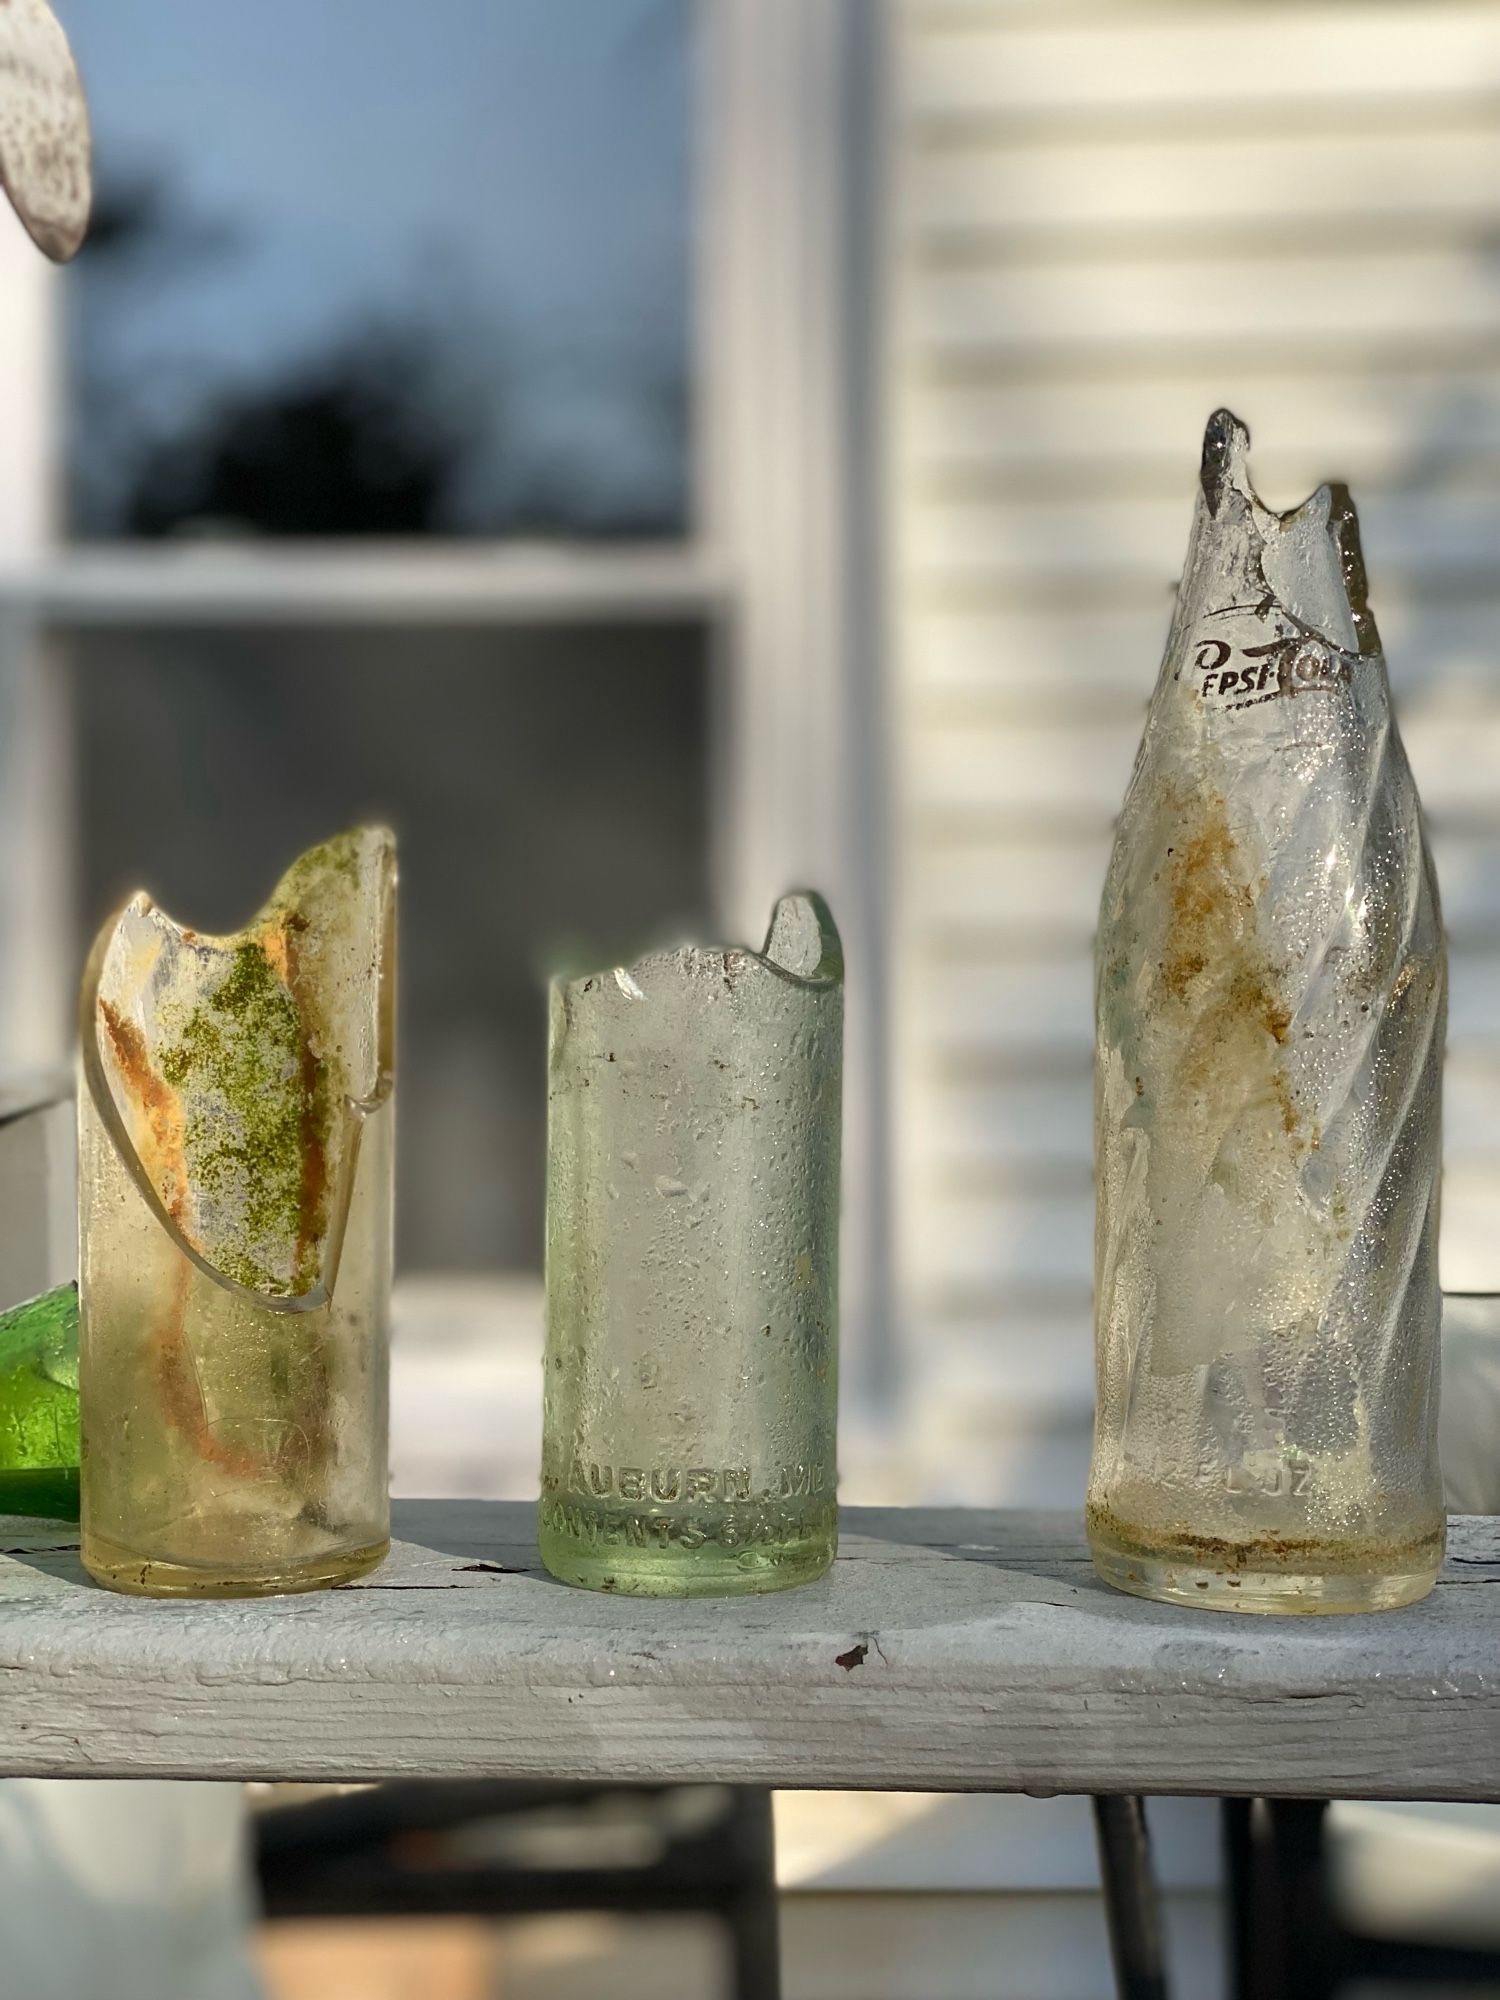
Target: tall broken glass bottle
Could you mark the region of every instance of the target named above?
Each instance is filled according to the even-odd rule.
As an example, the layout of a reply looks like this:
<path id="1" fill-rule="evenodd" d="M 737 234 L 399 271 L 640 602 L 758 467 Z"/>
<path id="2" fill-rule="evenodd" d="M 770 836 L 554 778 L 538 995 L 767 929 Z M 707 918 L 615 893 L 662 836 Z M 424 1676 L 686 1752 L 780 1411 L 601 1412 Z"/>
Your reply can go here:
<path id="1" fill-rule="evenodd" d="M 546 1360 L 540 1552 L 548 1568 L 565 1582 L 641 1595 L 694 1596 L 774 1590 L 815 1579 L 833 1562 L 836 1540 L 837 1270 L 844 964 L 833 920 L 820 898 L 799 893 L 778 903 L 764 950 L 685 948 L 553 987 L 549 1067 Z"/>
<path id="2" fill-rule="evenodd" d="M 395 857 L 389 834 L 362 828 L 304 854 L 247 929 L 229 937 L 200 936 L 138 895 L 102 930 L 82 990 L 79 1172 L 83 1559 L 96 1578 L 119 1589 L 157 1595 L 250 1595 L 336 1584 L 374 1567 L 388 1547 L 387 1402 L 392 1200 L 392 1065 Z"/>
<path id="3" fill-rule="evenodd" d="M 1208 423 L 1193 533 L 1173 625 L 1102 894 L 1096 970 L 1096 1296 L 1098 1399 L 1087 1529 L 1100 1575 L 1130 1592 L 1227 1609 L 1318 1612 L 1388 1608 L 1425 1594 L 1442 1560 L 1444 1524 L 1436 1450 L 1439 1295 L 1436 1265 L 1446 961 L 1436 882 L 1367 596 L 1355 514 L 1345 490 L 1325 487 L 1285 516 L 1263 507 L 1248 481 L 1246 429 L 1223 410 Z"/>

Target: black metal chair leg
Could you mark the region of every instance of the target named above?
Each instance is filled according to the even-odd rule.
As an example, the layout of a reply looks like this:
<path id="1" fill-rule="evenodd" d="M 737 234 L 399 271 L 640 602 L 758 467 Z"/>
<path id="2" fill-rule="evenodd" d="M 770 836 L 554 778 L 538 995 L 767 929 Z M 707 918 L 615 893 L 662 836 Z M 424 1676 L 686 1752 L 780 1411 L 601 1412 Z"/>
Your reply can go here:
<path id="1" fill-rule="evenodd" d="M 1326 1800 L 1274 1800 L 1266 1802 L 1269 1856 L 1275 1881 L 1274 1918 L 1280 1958 L 1278 2000 L 1330 2000 L 1340 1982 L 1338 1942 L 1329 1906 L 1324 1849 Z"/>
<path id="2" fill-rule="evenodd" d="M 747 1788 L 739 1795 L 737 1833 L 745 1866 L 727 1913 L 733 1953 L 733 1989 L 736 2000 L 781 2000 L 781 1970 L 778 1899 L 775 1866 L 775 1845 L 771 1793 L 765 1789 Z"/>
<path id="3" fill-rule="evenodd" d="M 1137 1796 L 1095 1797 L 1093 1803 L 1108 1930 L 1117 1992 L 1121 2000 L 1168 2000 L 1159 1897 L 1153 1871 L 1143 1799 Z"/>
<path id="4" fill-rule="evenodd" d="M 1224 1859 L 1228 1969 L 1228 1992 L 1231 2000 L 1263 2000 L 1263 1994 L 1257 1991 L 1255 1894 L 1256 1880 L 1253 1818 L 1256 1804 L 1252 1799 L 1230 1798 L 1221 1801 L 1222 1842 Z"/>

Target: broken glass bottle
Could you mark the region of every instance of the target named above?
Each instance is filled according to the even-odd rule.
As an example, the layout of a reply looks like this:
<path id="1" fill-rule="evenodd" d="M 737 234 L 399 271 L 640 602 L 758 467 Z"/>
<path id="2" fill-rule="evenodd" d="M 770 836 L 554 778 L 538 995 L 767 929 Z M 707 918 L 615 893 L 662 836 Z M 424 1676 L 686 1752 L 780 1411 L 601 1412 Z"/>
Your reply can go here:
<path id="1" fill-rule="evenodd" d="M 1104 886 L 1096 956 L 1097 1410 L 1087 1527 L 1098 1572 L 1125 1591 L 1225 1609 L 1316 1612 L 1379 1609 L 1420 1598 L 1434 1583 L 1445 1537 L 1436 1443 L 1439 1295 L 1436 1265 L 1446 958 L 1435 877 L 1367 597 L 1355 512 L 1345 489 L 1325 487 L 1284 516 L 1265 508 L 1249 484 L 1246 428 L 1223 410 L 1209 421 L 1186 573 Z"/>
<path id="2" fill-rule="evenodd" d="M 252 1595 L 337 1584 L 374 1567 L 388 1547 L 387 1422 L 392 1203 L 392 1066 L 395 858 L 390 834 L 371 827 L 340 836 L 302 856 L 244 931 L 214 938 L 183 928 L 140 894 L 106 925 L 91 955 L 82 993 L 79 1131 L 83 1559 L 97 1579 L 120 1589 L 155 1595 Z"/>
<path id="3" fill-rule="evenodd" d="M 540 1551 L 549 1571 L 569 1583 L 625 1593 L 681 1597 L 775 1590 L 819 1577 L 834 1559 L 836 1537 L 837 1268 L 844 968 L 837 931 L 820 897 L 795 893 L 778 903 L 764 950 L 684 948 L 552 987 L 549 1066 L 549 1161 L 546 1270 L 547 1318 Z"/>

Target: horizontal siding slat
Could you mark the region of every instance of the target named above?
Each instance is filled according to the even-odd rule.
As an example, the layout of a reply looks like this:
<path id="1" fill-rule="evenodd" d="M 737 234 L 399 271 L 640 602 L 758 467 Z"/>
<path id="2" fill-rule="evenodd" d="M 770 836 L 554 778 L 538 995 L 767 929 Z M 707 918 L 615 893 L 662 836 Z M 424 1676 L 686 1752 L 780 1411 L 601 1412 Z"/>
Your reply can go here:
<path id="1" fill-rule="evenodd" d="M 1460 1161 L 1446 1167 L 1443 1180 L 1440 1273 L 1444 1288 L 1453 1291 L 1500 1292 L 1500 1230 L 1495 1226 L 1500 1213 L 1500 1166 L 1490 1163 Z"/>
<path id="2" fill-rule="evenodd" d="M 933 1373 L 923 1384 L 924 1401 L 950 1413 L 954 1430 L 983 1428 L 1001 1433 L 1038 1423 L 1079 1422 L 1091 1428 L 1094 1396 L 1094 1341 L 1091 1305 L 1086 1291 L 1072 1308 L 1043 1316 L 1011 1308 L 971 1324 L 954 1326 L 941 1353 L 933 1356 Z"/>
<path id="3" fill-rule="evenodd" d="M 1035 806 L 1113 817 L 1123 798 L 1141 736 L 1141 716 L 1101 722 L 1087 710 L 1068 712 L 1065 708 L 1048 720 L 1006 722 L 975 713 L 966 721 L 921 725 L 906 732 L 908 795 L 914 806 L 951 809 L 1000 803 L 1009 811 Z M 1500 684 L 1486 701 L 1462 689 L 1446 690 L 1405 703 L 1400 727 L 1425 806 L 1438 819 L 1491 820 L 1500 838 Z"/>
<path id="4" fill-rule="evenodd" d="M 939 1310 L 944 1299 L 957 1300 L 975 1289 L 1006 1286 L 1077 1290 L 1086 1298 L 1092 1281 L 1094 1206 L 1092 1191 L 1037 1199 L 1016 1191 L 1001 1199 L 952 1200 L 919 1195 L 912 1199 L 912 1237 L 921 1247 L 921 1262 L 912 1270 L 915 1296 L 931 1299 Z"/>
<path id="5" fill-rule="evenodd" d="M 1329 380 L 1270 379 L 1251 364 L 1240 370 L 1207 367 L 1125 386 L 1109 380 L 1054 384 L 918 382 L 901 397 L 904 477 L 920 481 L 934 468 L 1043 466 L 1054 475 L 1114 467 L 1172 482 L 1172 492 L 1188 491 L 1205 420 L 1220 403 L 1235 409 L 1251 427 L 1257 484 L 1272 504 L 1291 505 L 1327 477 L 1344 478 L 1358 494 L 1378 486 L 1405 491 L 1418 479 L 1424 490 L 1458 478 L 1479 453 L 1489 465 L 1500 448 L 1500 405 L 1491 375 L 1440 368 L 1386 373 L 1349 369 Z"/>
<path id="6" fill-rule="evenodd" d="M 1172 596 L 1163 587 L 1151 593 L 1146 603 L 1122 609 L 1087 609 L 1063 603 L 1051 608 L 953 612 L 909 606 L 905 620 L 903 658 L 905 684 L 914 691 L 940 690 L 958 700 L 991 692 L 1053 699 L 1060 703 L 1089 699 L 1098 692 L 1136 692 L 1144 705 L 1161 656 L 1172 616 Z"/>
<path id="7" fill-rule="evenodd" d="M 904 886 L 910 902 L 912 931 L 924 941 L 934 934 L 990 925 L 1010 936 L 1024 935 L 1029 927 L 1042 926 L 1088 938 L 1093 932 L 1110 841 L 1109 831 L 1100 828 L 1079 842 L 1045 843 L 1024 835 L 1011 841 L 956 848 L 925 841 L 912 842 L 904 861 Z M 1498 878 L 1493 898 L 1500 907 L 1500 882 Z"/>
<path id="8" fill-rule="evenodd" d="M 1180 137 L 1218 140 L 1236 136 L 1273 144 L 1303 135 L 1311 125 L 1331 136 L 1361 134 L 1373 126 L 1415 134 L 1445 132 L 1461 127 L 1484 131 L 1494 126 L 1500 94 L 1480 82 L 1472 91 L 1391 91 L 1381 96 L 1257 97 L 1163 103 L 1142 99 L 1111 105 L 1088 104 L 927 109 L 911 113 L 907 121 L 907 137 L 917 151 L 969 150 L 977 145 L 1004 148 L 1084 142 L 1152 143 L 1167 126 Z"/>
<path id="9" fill-rule="evenodd" d="M 1194 105 L 1215 100 L 1282 102 L 1326 98 L 1375 98 L 1422 93 L 1463 95 L 1500 82 L 1500 23 L 1492 10 L 1425 0 L 1423 6 L 1312 6 L 1279 13 L 1271 30 L 1262 9 L 1248 7 L 1203 9 L 1171 19 L 1070 26 L 912 34 L 906 45 L 906 103 L 915 112 L 1093 107 Z"/>
<path id="10" fill-rule="evenodd" d="M 909 608 L 904 623 L 905 716 L 982 713 L 984 702 L 1016 703 L 1034 711 L 1043 701 L 1086 714 L 1103 704 L 1138 703 L 1142 711 L 1151 691 L 1171 620 L 1172 599 L 1166 588 L 1152 588 L 1143 603 L 1117 608 L 1090 608 L 1063 600 L 1055 607 Z M 1469 690 L 1493 698 L 1500 690 L 1500 603 L 1418 597 L 1392 585 L 1388 576 L 1375 573 L 1372 598 L 1399 705 L 1430 686 Z"/>
<path id="11" fill-rule="evenodd" d="M 1067 1191 L 1062 1169 L 1087 1183 L 1092 1167 L 1092 1083 L 1089 1056 L 1083 1051 L 1076 1075 L 1035 1079 L 1022 1077 L 963 1086 L 928 1084 L 922 1114 L 909 1129 L 913 1166 L 936 1195 L 960 1197 L 969 1187 L 981 1193 L 1039 1166 L 1047 1173 L 1049 1190 Z"/>
<path id="12" fill-rule="evenodd" d="M 986 456 L 982 439 L 972 441 L 973 455 L 967 458 L 914 460 L 907 469 L 906 504 L 919 508 L 931 504 L 1015 504 L 1025 506 L 1057 502 L 1108 502 L 1116 506 L 1181 499 L 1184 454 L 1114 453 L 1095 458 L 1054 456 L 1026 459 Z M 1363 503 L 1399 499 L 1403 506 L 1421 506 L 1431 499 L 1472 503 L 1500 492 L 1500 448 L 1488 448 L 1475 438 L 1465 448 L 1423 453 L 1414 451 L 1409 437 L 1401 460 L 1379 467 L 1346 452 L 1316 460 L 1256 452 L 1257 487 L 1272 505 L 1295 504 L 1328 478 L 1330 464 L 1337 464 L 1337 477 L 1359 493 Z"/>
<path id="13" fill-rule="evenodd" d="M 937 1051 L 1044 1050 L 1072 1052 L 1092 1044 L 1092 977 L 1087 958 L 1077 954 L 1049 962 L 1010 962 L 995 966 L 939 966 L 922 962 L 908 973 L 908 1020 Z"/>
<path id="14" fill-rule="evenodd" d="M 1081 1049 L 1076 1074 L 1049 1077 L 929 1083 L 909 1130 L 912 1165 L 930 1199 L 979 1201 L 988 1196 L 1023 1191 L 1027 1173 L 1037 1175 L 1048 1194 L 1074 1194 L 1092 1181 L 1092 1079 L 1089 1053 Z M 1500 1170 L 1500 1051 L 1490 1045 L 1458 1042 L 1448 1048 L 1444 1084 L 1444 1157 L 1450 1168 Z"/>
<path id="15" fill-rule="evenodd" d="M 1129 265 L 1170 260 L 1195 269 L 1205 257 L 1239 259 L 1251 284 L 1259 262 L 1301 263 L 1306 281 L 1337 284 L 1339 272 L 1357 260 L 1405 252 L 1431 256 L 1441 249 L 1471 257 L 1486 258 L 1494 239 L 1494 217 L 1447 214 L 1351 217 L 1307 212 L 1296 223 L 1277 217 L 1228 223 L 1086 224 L 1040 228 L 945 227 L 913 233 L 905 250 L 934 273 L 995 270 L 1021 271 L 1049 266 Z"/>
<path id="16" fill-rule="evenodd" d="M 1106 382 L 1117 386 L 1155 385 L 1205 376 L 1220 382 L 1257 380 L 1269 395 L 1287 381 L 1334 381 L 1352 376 L 1425 377 L 1444 368 L 1459 377 L 1500 367 L 1500 333 L 1493 329 L 1437 328 L 1425 333 L 1370 331 L 1355 322 L 1341 332 L 1245 333 L 1228 319 L 1218 331 L 1119 339 L 1092 329 L 1085 336 L 991 342 L 985 340 L 904 346 L 892 359 L 901 386 L 934 390 L 1000 383 L 1071 387 Z"/>
<path id="17" fill-rule="evenodd" d="M 1173 497 L 1128 502 L 1082 499 L 1061 501 L 919 500 L 908 503 L 906 543 L 912 566 L 928 572 L 1002 570 L 1028 564 L 1051 570 L 1136 568 L 1172 582 L 1180 569 L 1191 518 L 1191 492 Z M 1396 498 L 1377 492 L 1358 502 L 1365 554 L 1377 578 L 1382 560 L 1401 571 L 1419 567 L 1437 573 L 1494 564 L 1500 549 L 1500 488 L 1477 494 L 1426 493 Z"/>
<path id="18" fill-rule="evenodd" d="M 912 1235 L 921 1245 L 921 1263 L 912 1272 L 912 1292 L 917 1304 L 936 1314 L 965 1316 L 982 1310 L 986 1295 L 1001 1301 L 1011 1292 L 1021 1301 L 1029 1288 L 1048 1288 L 1061 1298 L 1072 1288 L 1085 1290 L 1092 1280 L 1094 1205 L 1091 1193 L 1034 1200 L 1018 1192 L 999 1199 L 913 1199 Z M 1444 1171 L 1440 1264 L 1443 1285 L 1452 1290 L 1500 1290 L 1500 1235 L 1494 1224 L 1500 1209 L 1500 1163 L 1460 1161 Z"/>
<path id="19" fill-rule="evenodd" d="M 1072 952 L 1052 960 L 1009 960 L 994 964 L 922 962 L 908 974 L 906 985 L 907 1032 L 922 1035 L 936 1059 L 958 1056 L 970 1061 L 1011 1054 L 1028 1061 L 1032 1052 L 1069 1053 L 1092 1046 L 1092 975 L 1087 954 Z M 1450 1034 L 1454 1039 L 1500 1040 L 1500 948 L 1455 952 L 1451 959 Z"/>
<path id="20" fill-rule="evenodd" d="M 1088 940 L 1092 935 L 1112 835 L 1102 824 L 1074 842 L 1044 841 L 1024 830 L 1009 839 L 959 845 L 917 840 L 904 860 L 904 885 L 911 900 L 913 932 L 923 942 L 993 936 L 1009 945 L 1034 933 Z M 1461 949 L 1500 941 L 1500 833 L 1448 832 L 1440 826 L 1431 835 L 1447 927 Z"/>
<path id="21" fill-rule="evenodd" d="M 1346 260 L 1323 272 L 1302 260 L 1202 258 L 992 269 L 944 268 L 930 272 L 909 293 L 904 317 L 909 347 L 941 354 L 979 347 L 997 354 L 1038 341 L 1108 348 L 1139 341 L 1188 341 L 1212 337 L 1348 338 L 1493 333 L 1500 318 L 1500 290 L 1486 260 L 1453 249 Z"/>
<path id="22" fill-rule="evenodd" d="M 1121 503 L 1105 500 L 1016 502 L 916 500 L 907 503 L 904 539 L 907 569 L 928 579 L 1028 577 L 1039 571 L 1058 576 L 1081 572 L 1134 573 L 1164 586 L 1177 578 L 1184 556 L 1191 518 L 1191 491 L 1179 498 Z M 1402 574 L 1418 569 L 1433 577 L 1500 567 L 1500 491 L 1476 495 L 1424 494 L 1417 500 L 1375 494 L 1358 501 L 1364 552 L 1377 588 L 1385 567 Z"/>
<path id="23" fill-rule="evenodd" d="M 1463 941 L 1482 939 L 1493 943 L 1500 935 L 1500 836 L 1473 832 L 1448 832 L 1439 827 L 1432 830 L 1431 836 L 1446 925 L 1452 937 Z"/>
<path id="24" fill-rule="evenodd" d="M 1462 130 L 1446 133 L 1303 134 L 1269 147 L 1263 141 L 1182 139 L 1130 145 L 1083 143 L 995 149 L 985 146 L 914 155 L 907 180 L 905 220 L 916 233 L 988 227 L 1046 232 L 1082 223 L 1091 227 L 1189 222 L 1223 225 L 1243 221 L 1298 225 L 1309 213 L 1338 221 L 1492 217 L 1500 205 L 1500 130 Z"/>
<path id="25" fill-rule="evenodd" d="M 967 725 L 923 726 L 907 733 L 908 796 L 915 806 L 958 807 L 1003 801 L 1010 810 L 1034 804 L 1113 816 L 1123 797 L 1141 735 L 1141 717 L 1098 727 L 1084 714 L 1058 716 L 1052 726 L 992 724 L 978 717 Z"/>

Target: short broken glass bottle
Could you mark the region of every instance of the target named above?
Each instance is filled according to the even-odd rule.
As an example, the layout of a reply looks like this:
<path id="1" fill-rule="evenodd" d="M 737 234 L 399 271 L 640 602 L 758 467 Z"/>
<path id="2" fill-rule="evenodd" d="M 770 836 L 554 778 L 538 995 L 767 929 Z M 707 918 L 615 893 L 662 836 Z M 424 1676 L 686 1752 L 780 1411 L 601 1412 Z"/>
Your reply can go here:
<path id="1" fill-rule="evenodd" d="M 773 1590 L 815 1579 L 833 1560 L 836 1542 L 837 1263 L 844 964 L 835 925 L 820 897 L 796 893 L 778 904 L 764 950 L 684 948 L 553 987 L 551 1006 L 545 1399 L 540 1548 L 547 1567 L 565 1582 L 643 1595 L 690 1596 Z"/>
<path id="2" fill-rule="evenodd" d="M 1309 1612 L 1387 1608 L 1425 1594 L 1441 1563 L 1445 1530 L 1436 1448 L 1439 1295 L 1436 1265 L 1446 958 L 1435 877 L 1367 596 L 1354 510 L 1344 489 L 1325 487 L 1285 516 L 1265 508 L 1248 481 L 1246 429 L 1222 410 L 1208 423 L 1195 524 L 1173 625 L 1102 895 L 1096 966 L 1097 1412 L 1087 1527 L 1100 1574 L 1123 1589 L 1212 1607 Z"/>
<path id="3" fill-rule="evenodd" d="M 302 856 L 249 927 L 231 937 L 200 936 L 138 895 L 102 930 L 82 990 L 79 1131 L 83 1559 L 96 1578 L 121 1590 L 163 1595 L 249 1595 L 333 1585 L 374 1567 L 388 1548 L 387 1411 L 392 1202 L 392 1072 L 395 858 L 390 834 L 374 827 L 345 834 Z"/>

